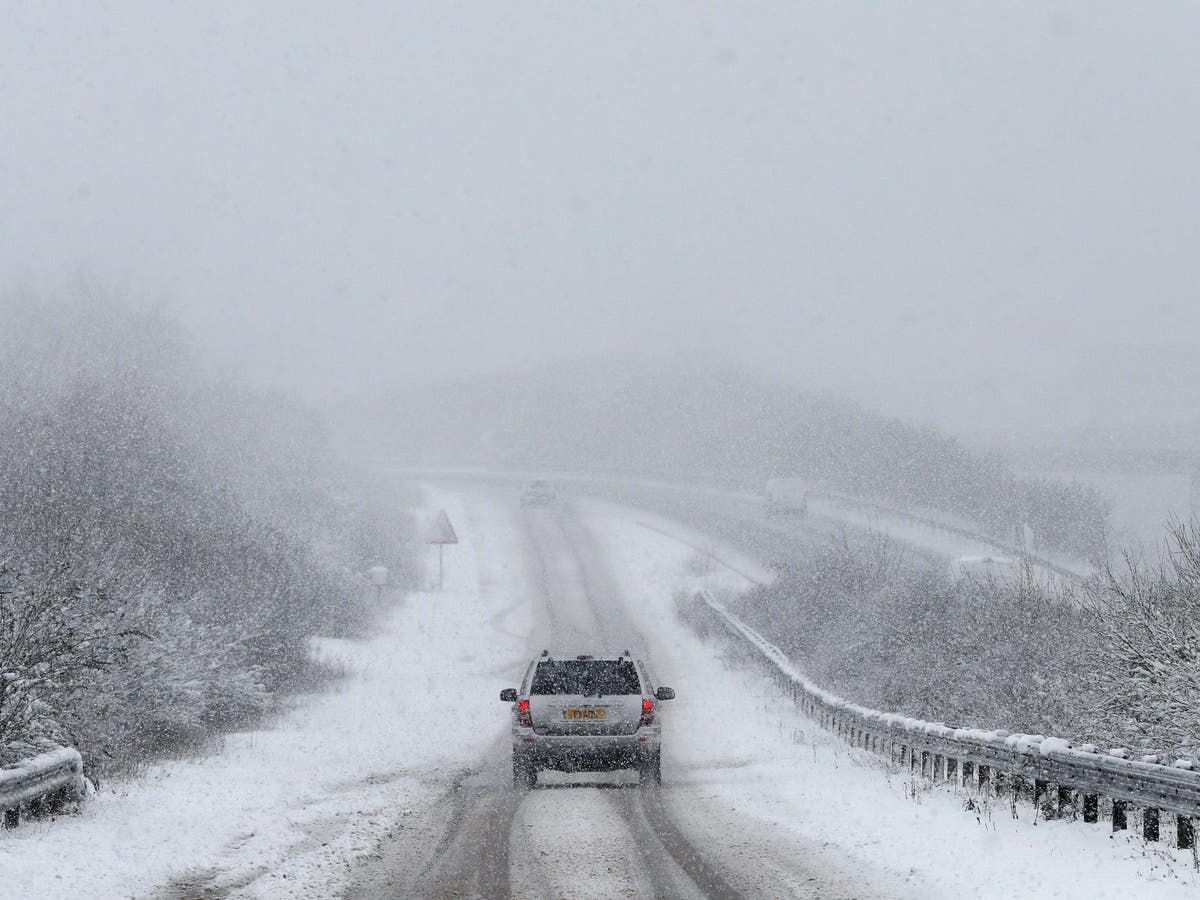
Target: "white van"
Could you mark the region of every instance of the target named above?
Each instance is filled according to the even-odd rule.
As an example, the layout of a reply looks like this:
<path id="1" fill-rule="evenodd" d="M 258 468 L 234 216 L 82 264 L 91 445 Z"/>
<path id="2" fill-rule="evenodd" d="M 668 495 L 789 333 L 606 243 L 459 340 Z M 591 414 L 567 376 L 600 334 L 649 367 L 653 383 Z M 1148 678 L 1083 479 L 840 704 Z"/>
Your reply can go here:
<path id="1" fill-rule="evenodd" d="M 769 517 L 784 515 L 804 515 L 807 511 L 808 492 L 806 483 L 802 479 L 794 478 L 776 478 L 767 481 L 764 490 L 765 513 Z"/>

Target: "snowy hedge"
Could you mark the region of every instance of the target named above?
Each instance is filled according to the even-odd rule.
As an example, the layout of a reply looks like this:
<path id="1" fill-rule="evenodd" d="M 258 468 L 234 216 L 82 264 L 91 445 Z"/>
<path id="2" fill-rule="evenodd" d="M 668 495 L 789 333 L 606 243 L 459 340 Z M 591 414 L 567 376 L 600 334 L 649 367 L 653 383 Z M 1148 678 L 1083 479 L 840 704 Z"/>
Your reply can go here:
<path id="1" fill-rule="evenodd" d="M 7 309 L 14 326 L 0 338 L 0 354 L 9 362 L 0 374 L 0 688 L 0 746 L 29 745 L 46 738 L 78 746 L 94 769 L 125 767 L 156 752 L 195 745 L 217 730 L 243 723 L 271 707 L 277 695 L 306 675 L 311 635 L 360 628 L 371 616 L 374 595 L 360 575 L 368 562 L 383 562 L 402 573 L 403 525 L 396 514 L 345 499 L 365 494 L 337 472 L 318 426 L 293 402 L 203 379 L 178 331 L 165 318 L 104 303 L 33 303 L 24 298 Z"/>
<path id="2" fill-rule="evenodd" d="M 860 704 L 924 719 L 1025 733 L 1062 735 L 1082 743 L 1138 748 L 1139 755 L 1161 753 L 1184 757 L 1200 753 L 1200 627 L 1194 613 L 1200 606 L 1200 533 L 1195 523 L 1176 527 L 1158 565 L 1131 558 L 1064 596 L 1029 577 L 1019 586 L 966 587 L 951 584 L 941 569 L 909 558 L 881 536 L 845 537 L 817 549 L 771 584 L 746 596 L 738 605 L 739 614 L 802 665 L 812 680 Z"/>

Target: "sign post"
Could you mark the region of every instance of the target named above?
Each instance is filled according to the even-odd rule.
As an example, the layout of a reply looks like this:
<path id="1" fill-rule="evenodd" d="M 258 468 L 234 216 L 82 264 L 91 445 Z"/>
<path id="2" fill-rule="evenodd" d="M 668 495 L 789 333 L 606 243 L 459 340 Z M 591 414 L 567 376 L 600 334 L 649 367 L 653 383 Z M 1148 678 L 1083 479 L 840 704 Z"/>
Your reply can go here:
<path id="1" fill-rule="evenodd" d="M 385 566 L 377 565 L 370 568 L 368 572 L 370 578 L 377 591 L 377 598 L 381 598 L 383 590 L 388 584 L 389 580 L 389 571 Z"/>
<path id="2" fill-rule="evenodd" d="M 439 565 L 438 570 L 438 591 L 443 590 L 443 576 L 444 572 L 443 561 L 444 547 L 449 544 L 458 544 L 458 538 L 445 510 L 440 510 L 431 528 L 428 544 L 437 544 Z"/>

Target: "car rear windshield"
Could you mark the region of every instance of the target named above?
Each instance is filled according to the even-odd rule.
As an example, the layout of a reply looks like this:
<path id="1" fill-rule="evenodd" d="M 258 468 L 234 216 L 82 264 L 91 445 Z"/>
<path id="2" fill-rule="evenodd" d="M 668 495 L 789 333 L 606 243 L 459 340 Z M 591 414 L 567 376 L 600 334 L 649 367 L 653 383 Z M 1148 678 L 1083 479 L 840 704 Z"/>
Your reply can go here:
<path id="1" fill-rule="evenodd" d="M 641 694 L 641 688 L 636 666 L 629 660 L 552 660 L 538 663 L 531 686 L 531 694 L 540 695 L 564 694 L 589 696 L 598 695 Z"/>

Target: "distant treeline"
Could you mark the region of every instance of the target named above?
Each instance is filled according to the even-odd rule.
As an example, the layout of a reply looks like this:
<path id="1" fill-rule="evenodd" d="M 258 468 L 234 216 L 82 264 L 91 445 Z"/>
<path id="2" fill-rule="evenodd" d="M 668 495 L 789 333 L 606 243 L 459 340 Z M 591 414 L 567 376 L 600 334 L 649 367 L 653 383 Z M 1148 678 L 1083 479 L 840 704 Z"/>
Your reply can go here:
<path id="1" fill-rule="evenodd" d="M 163 316 L 96 302 L 48 303 L 17 299 L 4 306 L 6 327 L 0 341 L 0 682 L 0 757 L 26 755 L 46 738 L 79 746 L 93 772 L 118 771 L 160 752 L 196 746 L 217 731 L 246 723 L 271 708 L 280 692 L 302 686 L 310 676 L 310 638 L 317 633 L 344 634 L 362 628 L 372 616 L 374 596 L 361 574 L 369 564 L 388 563 L 403 577 L 404 522 L 392 507 L 367 507 L 360 498 L 369 495 L 337 475 L 324 435 L 305 410 L 283 398 L 208 383 L 194 372 L 187 342 Z"/>
<path id="2" fill-rule="evenodd" d="M 778 384 L 747 372 L 702 362 L 667 365 L 593 363 L 555 366 L 517 376 L 448 381 L 403 390 L 381 391 L 354 410 L 353 433 L 373 432 L 376 453 L 416 463 L 598 469 L 753 486 L 772 476 L 803 476 L 816 486 L 900 505 L 937 509 L 968 519 L 1007 539 L 1016 525 L 1031 525 L 1042 545 L 1088 556 L 1103 550 L 1109 505 L 1096 490 L 1079 484 L 1018 477 L 997 458 L 976 452 L 935 429 L 881 416 L 851 402 Z"/>

